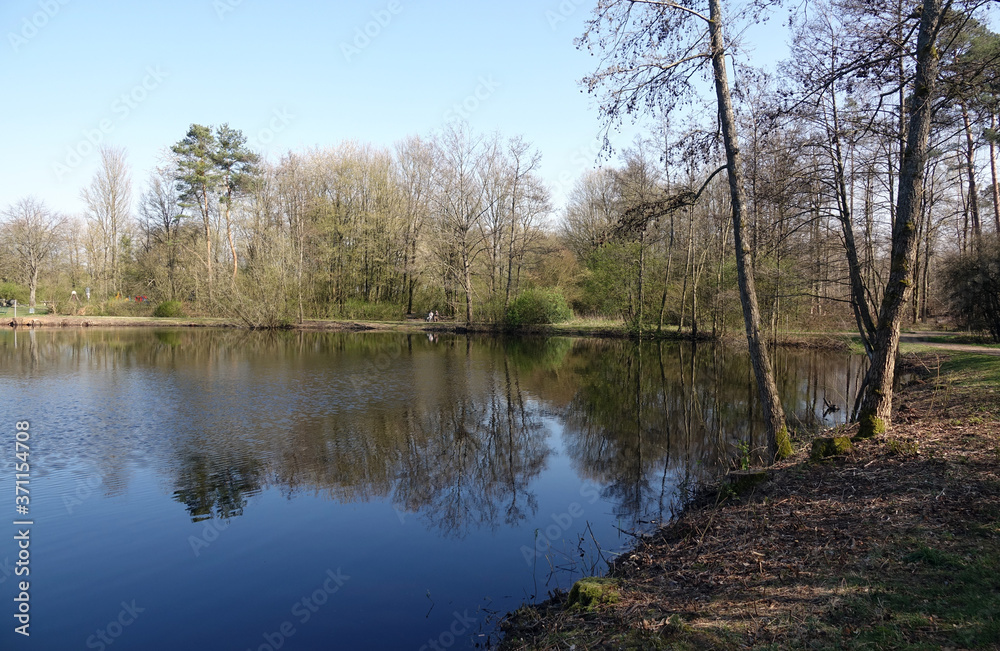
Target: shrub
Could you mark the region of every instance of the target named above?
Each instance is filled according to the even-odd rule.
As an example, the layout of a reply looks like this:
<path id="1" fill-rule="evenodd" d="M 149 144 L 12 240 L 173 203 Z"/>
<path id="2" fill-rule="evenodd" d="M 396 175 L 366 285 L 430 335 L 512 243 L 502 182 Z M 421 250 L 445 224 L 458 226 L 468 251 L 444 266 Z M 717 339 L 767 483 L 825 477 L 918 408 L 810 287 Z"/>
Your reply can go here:
<path id="1" fill-rule="evenodd" d="M 572 313 L 565 299 L 560 291 L 555 289 L 529 289 L 522 292 L 510 305 L 507 311 L 507 326 L 513 328 L 532 325 L 559 323 L 571 319 Z"/>
<path id="2" fill-rule="evenodd" d="M 163 301 L 155 309 L 153 313 L 153 317 L 168 318 L 176 318 L 185 316 L 182 304 L 180 301 Z"/>
<path id="3" fill-rule="evenodd" d="M 278 270 L 265 269 L 242 275 L 236 282 L 216 289 L 217 309 L 223 317 L 237 319 L 250 329 L 261 329 L 270 330 L 288 328 L 292 322 L 291 309 L 287 302 L 277 289 L 281 281 Z"/>
<path id="4" fill-rule="evenodd" d="M 0 299 L 8 300 L 13 299 L 17 300 L 18 305 L 28 306 L 29 289 L 25 286 L 10 282 L 0 282 Z"/>

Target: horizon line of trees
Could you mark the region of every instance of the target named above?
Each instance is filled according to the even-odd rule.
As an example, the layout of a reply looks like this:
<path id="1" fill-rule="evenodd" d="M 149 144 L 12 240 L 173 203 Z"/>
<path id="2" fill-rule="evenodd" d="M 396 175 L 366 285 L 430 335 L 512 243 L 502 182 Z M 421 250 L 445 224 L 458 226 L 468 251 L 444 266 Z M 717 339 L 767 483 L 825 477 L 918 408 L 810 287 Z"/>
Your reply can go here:
<path id="1" fill-rule="evenodd" d="M 284 154 L 276 163 L 261 160 L 238 129 L 193 124 L 136 193 L 124 149 L 104 147 L 99 171 L 81 194 L 87 211 L 77 216 L 52 215 L 37 198 L 20 199 L 5 210 L 0 234 L 2 291 L 35 302 L 38 289 L 69 311 L 68 292 L 91 286 L 103 311 L 127 308 L 105 302 L 118 296 L 147 295 L 152 303 L 178 300 L 197 313 L 238 317 L 251 325 L 271 325 L 314 317 L 395 318 L 436 310 L 458 320 L 504 323 L 519 295 L 547 288 L 581 315 L 621 318 L 635 332 L 670 327 L 718 336 L 742 328 L 739 253 L 745 250 L 756 286 L 760 324 L 770 334 L 784 328 L 855 324 L 870 349 L 888 274 L 906 127 L 906 90 L 915 73 L 915 15 L 874 13 L 848 0 L 817 4 L 795 16 L 792 60 L 781 65 L 780 77 L 741 67 L 733 82 L 734 124 L 742 135 L 743 216 L 740 247 L 734 243 L 733 196 L 718 166 L 724 150 L 718 124 L 705 124 L 703 103 L 660 97 L 662 112 L 651 110 L 652 128 L 612 162 L 581 174 L 557 223 L 553 223 L 550 193 L 538 175 L 541 154 L 522 138 L 475 133 L 461 124 L 428 138 L 412 136 L 390 149 L 354 142 Z M 954 21 L 940 60 L 950 83 L 935 99 L 915 235 L 909 321 L 926 321 L 961 308 L 948 273 L 952 257 L 981 252 L 983 237 L 1000 228 L 996 159 L 997 127 L 996 35 L 976 20 Z M 905 34 L 892 51 L 864 51 L 879 35 Z M 648 29 L 662 26 L 671 9 L 649 3 Z M 597 11 L 609 12 L 621 3 L 603 1 Z M 673 210 L 663 210 L 664 196 L 678 201 Z"/>

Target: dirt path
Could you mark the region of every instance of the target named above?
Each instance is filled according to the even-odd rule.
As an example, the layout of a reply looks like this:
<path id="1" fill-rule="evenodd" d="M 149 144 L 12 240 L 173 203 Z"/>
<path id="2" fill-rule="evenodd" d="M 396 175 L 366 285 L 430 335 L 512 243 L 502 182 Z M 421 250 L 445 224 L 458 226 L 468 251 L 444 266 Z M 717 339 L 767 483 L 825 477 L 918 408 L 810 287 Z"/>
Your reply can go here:
<path id="1" fill-rule="evenodd" d="M 992 348 L 971 344 L 945 343 L 934 341 L 934 339 L 942 337 L 954 336 L 954 333 L 938 332 L 923 332 L 921 333 L 902 333 L 900 339 L 902 343 L 909 343 L 949 351 L 977 353 L 994 356 L 1000 356 L 1000 348 Z"/>

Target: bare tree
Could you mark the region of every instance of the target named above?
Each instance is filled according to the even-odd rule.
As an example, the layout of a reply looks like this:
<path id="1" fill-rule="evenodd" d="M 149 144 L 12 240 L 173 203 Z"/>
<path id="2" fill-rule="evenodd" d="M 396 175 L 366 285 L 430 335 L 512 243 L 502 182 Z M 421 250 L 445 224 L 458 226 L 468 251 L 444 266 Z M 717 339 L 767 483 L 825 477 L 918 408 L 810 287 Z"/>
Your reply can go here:
<path id="1" fill-rule="evenodd" d="M 59 245 L 59 235 L 65 221 L 61 216 L 55 215 L 41 202 L 32 197 L 27 197 L 8 207 L 4 212 L 5 220 L 3 225 L 7 241 L 29 287 L 29 308 L 36 307 L 36 294 L 40 270 Z"/>
<path id="2" fill-rule="evenodd" d="M 743 176 L 744 172 L 725 59 L 730 53 L 723 36 L 724 19 L 720 0 L 708 0 L 707 7 L 695 0 L 673 2 L 658 0 L 600 0 L 580 42 L 581 46 L 596 47 L 604 51 L 607 57 L 598 71 L 584 80 L 590 92 L 605 88 L 601 109 L 609 125 L 637 112 L 667 113 L 697 94 L 692 79 L 711 65 L 729 179 L 738 281 L 749 350 L 762 407 L 768 441 L 767 461 L 792 452 L 769 355 L 761 334 L 760 317 L 754 274 L 748 259 L 750 247 L 744 233 L 747 207 Z"/>
<path id="3" fill-rule="evenodd" d="M 434 206 L 438 219 L 437 225 L 440 242 L 440 256 L 451 274 L 461 285 L 465 299 L 465 322 L 471 324 L 473 316 L 473 265 L 483 250 L 483 240 L 480 223 L 490 207 L 488 189 L 483 180 L 491 175 L 491 167 L 496 165 L 495 149 L 489 147 L 482 137 L 474 136 L 465 125 L 450 128 L 435 145 L 440 172 L 435 185 Z"/>
<path id="4" fill-rule="evenodd" d="M 406 310 L 408 314 L 413 312 L 414 293 L 417 283 L 417 259 L 418 245 L 430 215 L 431 197 L 436 170 L 432 144 L 418 137 L 411 137 L 398 144 L 396 148 L 396 165 L 403 205 L 404 227 L 404 289 L 406 296 Z"/>
<path id="5" fill-rule="evenodd" d="M 103 289 L 106 296 L 121 291 L 122 247 L 130 233 L 131 203 L 131 178 L 126 159 L 126 152 L 123 148 L 101 147 L 101 166 L 88 187 L 82 190 L 81 196 L 87 206 L 86 217 L 99 236 L 101 260 L 99 276 L 103 283 Z"/>
<path id="6" fill-rule="evenodd" d="M 179 235 L 182 213 L 179 194 L 177 190 L 172 167 L 159 167 L 151 173 L 146 190 L 141 196 L 139 208 L 139 225 L 143 238 L 143 248 L 147 255 L 155 249 L 162 249 L 165 258 L 167 291 L 165 297 L 173 301 L 177 295 L 177 269 L 179 262 Z"/>

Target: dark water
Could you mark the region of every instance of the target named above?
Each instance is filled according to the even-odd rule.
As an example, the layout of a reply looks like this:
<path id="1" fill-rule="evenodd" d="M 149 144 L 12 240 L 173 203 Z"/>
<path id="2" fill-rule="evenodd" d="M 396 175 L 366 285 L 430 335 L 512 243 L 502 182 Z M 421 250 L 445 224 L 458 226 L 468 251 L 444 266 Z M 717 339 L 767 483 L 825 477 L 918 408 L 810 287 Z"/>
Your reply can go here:
<path id="1" fill-rule="evenodd" d="M 693 484 L 730 466 L 746 446 L 758 445 L 755 389 L 744 353 L 719 347 L 560 339 L 490 340 L 450 336 L 294 333 L 273 335 L 230 331 L 50 331 L 0 333 L 0 429 L 3 433 L 0 498 L 0 647 L 7 649 L 374 649 L 469 648 L 486 643 L 497 615 L 602 568 L 604 560 L 629 546 L 631 533 L 668 519 Z M 838 422 L 858 374 L 859 360 L 844 354 L 780 351 L 775 358 L 790 422 L 806 428 Z M 30 422 L 30 514 L 15 514 L 15 423 Z M 30 578 L 16 574 L 18 517 L 30 517 Z M 30 579 L 30 639 L 15 633 L 18 584 Z M 824 398 L 841 409 L 824 417 Z"/>

